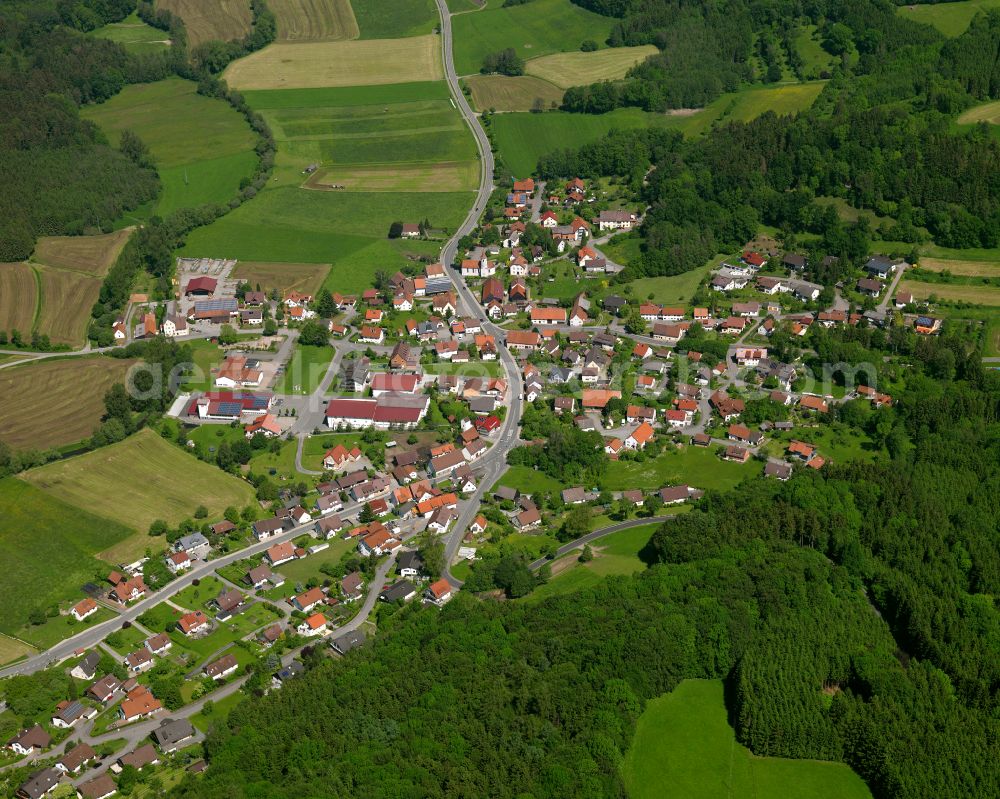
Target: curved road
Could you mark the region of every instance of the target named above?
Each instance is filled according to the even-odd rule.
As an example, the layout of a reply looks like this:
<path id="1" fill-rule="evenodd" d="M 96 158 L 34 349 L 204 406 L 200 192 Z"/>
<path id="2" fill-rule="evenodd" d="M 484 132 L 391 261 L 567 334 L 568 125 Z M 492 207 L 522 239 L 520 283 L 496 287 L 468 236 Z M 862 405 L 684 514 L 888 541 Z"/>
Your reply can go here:
<path id="1" fill-rule="evenodd" d="M 537 570 L 545 564 L 565 555 L 582 546 L 607 535 L 631 528 L 652 524 L 662 523 L 676 517 L 672 515 L 632 519 L 593 531 L 560 547 L 553 558 L 542 557 L 528 565 L 531 570 Z"/>
<path id="2" fill-rule="evenodd" d="M 460 239 L 475 229 L 494 188 L 493 181 L 494 159 L 489 139 L 459 86 L 453 58 L 451 16 L 445 0 L 436 0 L 441 22 L 441 39 L 444 71 L 455 105 L 467 123 L 476 141 L 481 163 L 480 184 L 474 205 L 461 225 L 441 251 L 440 260 L 456 289 L 459 307 L 463 314 L 477 318 L 486 332 L 495 336 L 499 342 L 504 341 L 504 331 L 490 321 L 475 295 L 462 279 L 455 279 L 452 268 Z M 505 346 L 499 346 L 498 350 L 510 392 L 505 419 L 495 436 L 493 447 L 473 466 L 483 470 L 483 476 L 475 493 L 462 510 L 445 544 L 445 577 L 454 588 L 460 588 L 463 583 L 451 574 L 450 565 L 457 552 L 467 528 L 477 513 L 484 494 L 496 481 L 506 468 L 506 453 L 518 443 L 518 422 L 521 414 L 522 382 L 517 364 Z"/>

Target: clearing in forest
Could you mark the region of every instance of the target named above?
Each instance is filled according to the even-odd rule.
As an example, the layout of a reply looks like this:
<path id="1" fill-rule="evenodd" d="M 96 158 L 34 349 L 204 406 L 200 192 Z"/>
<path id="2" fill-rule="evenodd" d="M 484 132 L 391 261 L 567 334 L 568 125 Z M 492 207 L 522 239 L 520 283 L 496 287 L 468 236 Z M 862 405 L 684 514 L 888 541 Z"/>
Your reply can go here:
<path id="1" fill-rule="evenodd" d="M 992 125 L 1000 125 L 1000 101 L 994 101 L 970 108 L 958 117 L 957 123 L 961 125 L 970 125 L 985 122 Z"/>
<path id="2" fill-rule="evenodd" d="M 626 756 L 623 773 L 628 795 L 637 799 L 661 799 L 666 796 L 682 796 L 688 799 L 782 799 L 793 796 L 797 799 L 870 799 L 871 794 L 862 779 L 845 764 L 813 760 L 797 760 L 769 757 L 757 757 L 736 741 L 734 731 L 728 722 L 721 680 L 684 680 L 671 692 L 648 702 L 638 722 L 632 744 Z"/>
<path id="3" fill-rule="evenodd" d="M 582 51 L 559 53 L 532 59 L 526 62 L 525 71 L 528 75 L 539 77 L 565 89 L 570 87 L 623 78 L 632 67 L 658 52 L 657 48 L 651 45 L 613 48 L 587 52 Z"/>

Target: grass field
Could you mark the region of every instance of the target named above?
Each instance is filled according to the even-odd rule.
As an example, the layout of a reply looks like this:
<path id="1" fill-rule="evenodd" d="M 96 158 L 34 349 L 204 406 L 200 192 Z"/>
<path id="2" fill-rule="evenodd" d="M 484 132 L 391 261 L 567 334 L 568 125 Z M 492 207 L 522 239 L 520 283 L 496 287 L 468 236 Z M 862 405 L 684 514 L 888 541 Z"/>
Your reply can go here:
<path id="1" fill-rule="evenodd" d="M 168 42 L 168 33 L 148 25 L 134 12 L 121 21 L 106 25 L 91 31 L 89 35 L 114 41 L 124 46 L 127 51 L 138 53 L 154 52 L 165 47 Z"/>
<path id="2" fill-rule="evenodd" d="M 314 295 L 320 288 L 330 269 L 330 264 L 292 263 L 275 263 L 240 261 L 233 271 L 233 277 L 248 282 L 253 288 L 259 285 L 264 292 L 276 288 L 283 296 L 293 290 Z"/>
<path id="3" fill-rule="evenodd" d="M 274 179 L 258 197 L 205 228 L 190 233 L 183 254 L 223 254 L 243 260 L 269 263 L 272 269 L 283 262 L 333 264 L 326 285 L 333 290 L 352 292 L 368 288 L 377 268 L 395 269 L 407 263 L 410 257 L 435 256 L 440 248 L 436 242 L 386 239 L 391 222 L 428 219 L 435 228 L 455 229 L 470 207 L 479 167 L 473 140 L 449 100 L 444 82 L 400 85 L 248 92 L 248 101 L 267 118 L 279 145 Z M 321 164 L 320 175 L 313 181 L 352 184 L 364 191 L 303 189 L 305 165 Z"/>
<path id="4" fill-rule="evenodd" d="M 657 458 L 642 462 L 632 461 L 623 461 L 614 465 L 602 479 L 602 488 L 610 490 L 647 489 L 657 489 L 666 485 L 687 484 L 696 488 L 725 490 L 734 487 L 746 477 L 762 473 L 762 464 L 752 461 L 744 465 L 721 460 L 715 452 L 714 447 L 706 448 L 687 446 L 681 450 L 665 452 Z"/>
<path id="5" fill-rule="evenodd" d="M 757 757 L 735 741 L 735 733 L 728 723 L 721 680 L 684 680 L 671 692 L 648 702 L 640 719 L 623 767 L 623 775 L 628 795 L 634 799 L 661 799 L 668 796 L 682 796 L 688 799 L 782 799 L 793 796 L 797 799 L 869 799 L 871 794 L 861 778 L 844 764 L 820 761 Z"/>
<path id="6" fill-rule="evenodd" d="M 932 25 L 948 37 L 956 37 L 965 32 L 974 16 L 978 13 L 1000 8 L 1000 0 L 965 0 L 961 2 L 948 2 L 900 6 L 896 12 L 910 20 Z"/>
<path id="7" fill-rule="evenodd" d="M 22 641 L 0 634 L 0 665 L 6 664 L 19 659 L 34 654 L 37 650 L 32 646 Z"/>
<path id="8" fill-rule="evenodd" d="M 531 76 L 473 75 L 463 79 L 471 92 L 471 104 L 479 111 L 497 110 L 507 112 L 530 111 L 535 107 L 536 101 L 541 100 L 545 109 L 561 104 L 564 92 L 553 84 L 540 78 Z"/>
<path id="9" fill-rule="evenodd" d="M 351 0 L 355 16 L 363 39 L 388 39 L 418 36 L 431 33 L 439 20 L 434 0 L 393 0 L 389 3 L 384 0 Z"/>
<path id="10" fill-rule="evenodd" d="M 33 261 L 61 269 L 78 271 L 86 274 L 103 277 L 117 258 L 132 232 L 132 228 L 125 228 L 112 233 L 86 236 L 63 236 L 43 237 L 38 240 L 32 256 Z"/>
<path id="11" fill-rule="evenodd" d="M 966 111 L 957 118 L 957 123 L 961 125 L 971 125 L 984 122 L 994 125 L 1000 125 L 1000 101 L 995 101 L 976 106 Z"/>
<path id="12" fill-rule="evenodd" d="M 17 330 L 26 338 L 30 338 L 30 333 L 33 328 L 39 301 L 39 282 L 35 272 L 31 267 L 23 263 L 0 263 L 0 330 L 7 331 Z"/>
<path id="13" fill-rule="evenodd" d="M 789 114 L 807 107 L 816 99 L 824 84 L 815 82 L 770 88 L 756 88 L 722 96 L 703 109 L 692 113 L 669 115 L 649 113 L 633 108 L 621 108 L 602 115 L 574 114 L 563 112 L 502 114 L 493 118 L 492 125 L 497 146 L 505 161 L 514 174 L 531 174 L 535 170 L 539 157 L 560 148 L 581 146 L 599 139 L 613 129 L 659 126 L 681 130 L 686 135 L 695 136 L 707 131 L 715 123 L 730 121 L 747 121 L 769 110 L 779 114 Z"/>
<path id="14" fill-rule="evenodd" d="M 5 612 L 0 615 L 0 631 L 33 642 L 49 624 L 33 627 L 27 624 L 28 614 L 36 608 L 45 609 L 57 603 L 82 598 L 81 585 L 106 574 L 108 567 L 96 559 L 95 554 L 129 536 L 131 531 L 124 526 L 84 511 L 66 502 L 65 498 L 42 491 L 18 478 L 0 479 L 0 539 L 5 557 L 5 579 L 0 583 Z"/>
<path id="15" fill-rule="evenodd" d="M 815 25 L 804 25 L 799 28 L 794 40 L 795 47 L 803 63 L 803 74 L 807 77 L 819 77 L 820 71 L 832 69 L 836 61 L 835 57 L 824 50 L 820 42 L 820 38 Z"/>
<path id="16" fill-rule="evenodd" d="M 571 593 L 597 584 L 606 576 L 619 575 L 629 575 L 646 568 L 646 564 L 640 559 L 639 554 L 660 524 L 655 523 L 639 526 L 611 534 L 592 543 L 591 547 L 595 556 L 593 560 L 586 563 L 579 563 L 579 550 L 564 556 L 570 560 L 559 569 L 553 568 L 554 577 L 529 595 L 532 600 L 544 599 L 549 596 Z"/>
<path id="17" fill-rule="evenodd" d="M 933 272 L 949 272 L 954 275 L 960 276 L 1000 277 L 1000 261 L 993 262 L 987 261 L 932 258 L 921 257 L 919 264 L 921 269 Z"/>
<path id="18" fill-rule="evenodd" d="M 512 487 L 523 493 L 531 494 L 540 491 L 560 491 L 567 486 L 559 481 L 529 467 L 523 466 L 510 466 L 500 479 L 498 485 Z"/>
<path id="19" fill-rule="evenodd" d="M 530 175 L 535 171 L 539 157 L 558 149 L 578 147 L 598 140 L 613 129 L 621 129 L 660 126 L 667 127 L 681 127 L 687 118 L 648 113 L 634 108 L 624 108 L 600 115 L 578 114 L 556 111 L 541 114 L 523 113 L 500 114 L 492 118 L 491 124 L 497 148 L 514 175 Z"/>
<path id="20" fill-rule="evenodd" d="M 188 39 L 188 45 L 192 48 L 205 41 L 214 40 L 228 41 L 241 38 L 251 30 L 252 17 L 249 0 L 213 0 L 209 3 L 202 0 L 157 0 L 156 8 L 168 10 L 180 16 L 184 23 Z"/>
<path id="21" fill-rule="evenodd" d="M 542 78 L 564 89 L 575 86 L 623 78 L 628 70 L 634 65 L 659 52 L 657 48 L 651 45 L 632 47 L 620 47 L 587 52 L 578 51 L 554 54 L 532 59 L 526 62 L 525 69 L 526 74 Z"/>
<path id="22" fill-rule="evenodd" d="M 46 360 L 5 368 L 0 373 L 0 439 L 14 449 L 44 449 L 72 444 L 90 436 L 98 425 L 104 410 L 103 396 L 111 385 L 122 380 L 134 361 L 101 357 Z"/>
<path id="23" fill-rule="evenodd" d="M 205 505 L 211 517 L 216 517 L 229 505 L 244 506 L 253 499 L 253 491 L 248 484 L 192 457 L 147 428 L 119 443 L 73 458 L 48 464 L 24 473 L 24 479 L 35 486 L 60 497 L 86 511 L 101 515 L 144 533 L 154 520 L 161 519 L 174 525 L 191 516 L 199 505 Z M 127 481 L 130 490 L 123 495 L 123 480 Z"/>
<path id="24" fill-rule="evenodd" d="M 82 115 L 98 124 L 114 144 L 126 128 L 135 132 L 152 151 L 163 186 L 161 195 L 150 211 L 164 216 L 181 207 L 192 207 L 209 203 L 226 203 L 237 193 L 241 179 L 252 173 L 257 157 L 254 151 L 255 137 L 243 117 L 222 100 L 198 95 L 196 83 L 176 77 L 153 83 L 131 85 L 103 104 L 87 107 Z"/>
<path id="25" fill-rule="evenodd" d="M 360 32 L 350 0 L 269 0 L 269 7 L 276 17 L 278 30 L 278 41 L 304 42 L 308 41 L 355 39 L 359 37 Z"/>
<path id="26" fill-rule="evenodd" d="M 1000 306 L 1000 288 L 993 286 L 979 286 L 960 284 L 953 284 L 927 283 L 910 280 L 902 280 L 898 286 L 897 291 L 911 292 L 915 299 L 927 299 L 933 295 L 941 301 L 952 302 L 966 302 L 974 305 L 993 306 Z"/>
<path id="27" fill-rule="evenodd" d="M 632 296 L 644 301 L 652 294 L 652 301 L 664 304 L 689 302 L 701 280 L 709 274 L 725 257 L 719 256 L 700 268 L 679 275 L 636 279 L 627 284 L 632 287 Z"/>
<path id="28" fill-rule="evenodd" d="M 479 72 L 485 55 L 512 47 L 524 60 L 559 52 L 578 51 L 583 41 L 590 39 L 603 46 L 611 31 L 613 20 L 572 4 L 569 0 L 534 0 L 530 3 L 504 8 L 497 2 L 480 11 L 459 15 L 453 18 L 455 71 L 462 76 Z"/>
<path id="29" fill-rule="evenodd" d="M 392 221 L 429 218 L 433 225 L 454 230 L 467 212 L 473 196 L 468 192 L 437 193 L 319 192 L 286 187 L 268 190 L 211 225 L 192 231 L 179 255 L 203 256 L 224 253 L 226 257 L 273 262 L 299 262 L 334 263 L 325 285 L 332 290 L 353 292 L 369 288 L 377 269 L 394 270 L 409 262 L 408 256 L 436 255 L 441 245 L 435 242 L 395 240 L 385 238 Z"/>
<path id="30" fill-rule="evenodd" d="M 240 89 L 273 89 L 335 87 L 387 84 L 409 81 L 429 81 L 443 79 L 439 38 L 433 35 L 399 39 L 382 39 L 363 41 L 338 41 L 273 44 L 233 63 L 225 70 L 224 76 L 230 86 Z"/>
<path id="31" fill-rule="evenodd" d="M 475 161 L 461 161 L 420 164 L 370 164 L 351 166 L 340 166 L 325 168 L 314 173 L 306 183 L 306 187 L 313 190 L 340 191 L 330 188 L 334 185 L 342 186 L 343 190 L 365 192 L 450 192 L 459 188 L 471 191 L 478 184 L 479 164 Z"/>
<path id="32" fill-rule="evenodd" d="M 320 346 L 296 345 L 285 371 L 275 385 L 274 389 L 275 393 L 309 395 L 316 389 L 324 376 L 334 355 L 334 347 Z"/>

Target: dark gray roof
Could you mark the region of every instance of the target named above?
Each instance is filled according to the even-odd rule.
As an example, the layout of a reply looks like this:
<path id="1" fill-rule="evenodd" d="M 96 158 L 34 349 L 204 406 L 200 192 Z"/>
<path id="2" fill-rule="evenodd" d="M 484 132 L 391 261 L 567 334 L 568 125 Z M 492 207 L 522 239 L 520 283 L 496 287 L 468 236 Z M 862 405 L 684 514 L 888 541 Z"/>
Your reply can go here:
<path id="1" fill-rule="evenodd" d="M 155 741 L 162 746 L 173 745 L 194 735 L 195 732 L 193 727 L 187 719 L 166 719 L 160 725 L 152 734 Z"/>
<path id="2" fill-rule="evenodd" d="M 384 601 L 391 602 L 406 598 L 412 594 L 416 593 L 415 587 L 407 580 L 400 580 L 382 591 L 379 597 Z"/>
<path id="3" fill-rule="evenodd" d="M 17 792 L 18 796 L 26 797 L 26 799 L 39 799 L 59 783 L 61 773 L 57 770 L 53 768 L 46 768 L 31 775 L 19 788 Z"/>
<path id="4" fill-rule="evenodd" d="M 331 647 L 340 654 L 344 654 L 361 645 L 365 642 L 366 638 L 364 633 L 360 630 L 356 630 L 344 634 L 336 638 L 331 641 Z"/>

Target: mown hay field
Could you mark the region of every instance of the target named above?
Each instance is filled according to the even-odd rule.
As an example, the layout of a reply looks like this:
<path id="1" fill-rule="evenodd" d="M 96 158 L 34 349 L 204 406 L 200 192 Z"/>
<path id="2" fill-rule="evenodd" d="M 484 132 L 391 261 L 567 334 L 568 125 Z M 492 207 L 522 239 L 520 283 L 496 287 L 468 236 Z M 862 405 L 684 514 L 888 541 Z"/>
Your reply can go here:
<path id="1" fill-rule="evenodd" d="M 463 79 L 471 92 L 472 105 L 479 111 L 495 110 L 508 112 L 531 111 L 540 99 L 543 108 L 548 109 L 554 104 L 558 106 L 562 101 L 564 91 L 546 80 L 528 75 L 514 77 L 498 75 L 473 75 Z"/>
<path id="2" fill-rule="evenodd" d="M 418 36 L 431 33 L 439 22 L 435 0 L 366 0 L 350 0 L 363 39 L 388 39 Z"/>
<path id="3" fill-rule="evenodd" d="M 38 300 L 38 284 L 34 270 L 26 263 L 0 263 L 0 331 L 8 332 L 18 330 L 25 338 L 29 338 L 34 322 Z"/>
<path id="4" fill-rule="evenodd" d="M 249 0 L 161 0 L 157 0 L 156 5 L 158 9 L 168 10 L 182 18 L 187 34 L 189 47 L 194 47 L 206 41 L 213 40 L 227 41 L 241 38 L 251 31 L 252 17 Z"/>
<path id="5" fill-rule="evenodd" d="M 354 86 L 387 84 L 408 81 L 431 81 L 443 78 L 439 38 L 435 34 L 401 39 L 286 43 L 273 44 L 233 63 L 225 70 L 224 77 L 229 85 L 240 90 Z"/>
<path id="6" fill-rule="evenodd" d="M 358 39 L 360 32 L 350 0 L 269 0 L 269 7 L 276 17 L 279 41 L 296 42 L 331 40 Z"/>
<path id="7" fill-rule="evenodd" d="M 926 299 L 933 296 L 943 301 L 952 302 L 966 302 L 974 305 L 991 306 L 1000 306 L 1000 288 L 993 286 L 977 286 L 961 284 L 951 284 L 929 283 L 907 280 L 902 280 L 896 291 L 910 292 L 918 300 Z"/>
<path id="8" fill-rule="evenodd" d="M 100 294 L 102 278 L 68 270 L 54 269 L 39 265 L 37 269 L 41 282 L 42 302 L 36 326 L 38 332 L 48 335 L 52 343 L 82 346 L 86 339 L 87 328 L 91 318 L 91 311 Z"/>
<path id="9" fill-rule="evenodd" d="M 128 240 L 133 228 L 126 228 L 111 233 L 87 236 L 54 236 L 39 238 L 31 260 L 56 268 L 76 271 L 101 277 L 106 274 Z"/>
<path id="10" fill-rule="evenodd" d="M 651 45 L 613 48 L 588 52 L 579 51 L 554 54 L 532 59 L 526 62 L 525 73 L 546 80 L 564 89 L 575 86 L 623 78 L 630 68 L 658 52 L 657 48 Z"/>
<path id="11" fill-rule="evenodd" d="M 972 260 L 946 259 L 926 257 L 922 257 L 919 262 L 919 268 L 934 272 L 942 272 L 947 271 L 954 275 L 963 276 L 1000 277 L 1000 262 L 995 262 Z"/>
<path id="12" fill-rule="evenodd" d="M 98 425 L 104 410 L 103 396 L 112 384 L 123 381 L 128 370 L 135 361 L 105 357 L 49 359 L 21 364 L 0 370 L 0 440 L 14 449 L 44 449 L 72 444 L 90 436 Z"/>
<path id="13" fill-rule="evenodd" d="M 961 125 L 970 125 L 985 122 L 992 125 L 1000 125 L 1000 101 L 993 101 L 969 109 L 958 117 L 957 123 Z"/>
<path id="14" fill-rule="evenodd" d="M 330 264 L 296 263 L 275 263 L 239 261 L 233 272 L 233 277 L 247 282 L 255 288 L 258 284 L 264 292 L 275 288 L 283 295 L 293 290 L 314 295 L 322 285 L 330 268 Z"/>
<path id="15" fill-rule="evenodd" d="M 217 517 L 230 505 L 241 507 L 253 501 L 253 491 L 249 484 L 191 456 L 150 429 L 146 428 L 123 441 L 76 457 L 50 463 L 23 473 L 22 478 L 34 486 L 86 511 L 112 519 L 143 533 L 154 520 L 161 519 L 172 525 L 192 516 L 199 505 L 205 505 L 211 518 Z"/>

